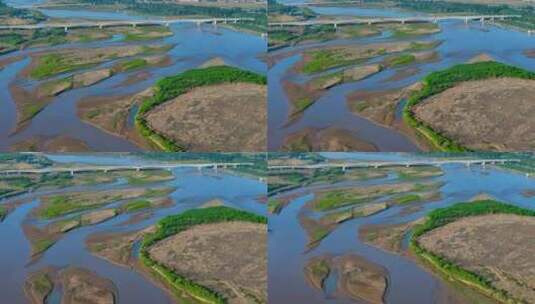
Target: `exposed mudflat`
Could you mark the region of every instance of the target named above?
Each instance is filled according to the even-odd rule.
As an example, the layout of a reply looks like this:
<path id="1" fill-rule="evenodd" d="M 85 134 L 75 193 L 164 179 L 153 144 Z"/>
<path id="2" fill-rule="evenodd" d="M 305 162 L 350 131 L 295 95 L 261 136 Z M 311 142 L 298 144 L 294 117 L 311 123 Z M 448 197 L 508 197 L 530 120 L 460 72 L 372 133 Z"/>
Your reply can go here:
<path id="1" fill-rule="evenodd" d="M 511 78 L 501 78 L 478 81 L 465 82 L 432 97 L 413 107 L 413 111 L 418 119 L 424 122 L 438 132 L 466 147 L 475 150 L 508 151 L 523 151 L 535 149 L 535 122 L 533 118 L 535 114 L 535 81 Z"/>
<path id="2" fill-rule="evenodd" d="M 292 151 L 361 151 L 372 152 L 377 151 L 377 148 L 372 144 L 356 138 L 351 132 L 346 130 L 335 128 L 318 129 L 312 128 L 308 128 L 290 135 L 284 140 L 283 150 Z"/>

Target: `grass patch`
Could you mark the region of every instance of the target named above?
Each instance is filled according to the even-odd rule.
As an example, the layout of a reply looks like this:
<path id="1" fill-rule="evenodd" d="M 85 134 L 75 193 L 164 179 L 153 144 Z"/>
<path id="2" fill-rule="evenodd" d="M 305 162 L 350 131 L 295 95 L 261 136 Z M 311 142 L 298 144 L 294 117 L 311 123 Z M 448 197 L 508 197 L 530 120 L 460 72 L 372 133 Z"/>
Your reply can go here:
<path id="1" fill-rule="evenodd" d="M 367 198 L 362 196 L 361 194 L 355 193 L 351 191 L 345 190 L 334 190 L 321 194 L 320 196 L 314 205 L 314 209 L 318 211 L 324 211 L 341 207 L 350 205 L 363 203 L 367 201 Z"/>
<path id="2" fill-rule="evenodd" d="M 65 57 L 59 54 L 53 53 L 55 54 L 48 54 L 41 57 L 39 63 L 30 73 L 30 77 L 37 79 L 43 79 L 51 76 L 57 74 L 71 71 L 76 69 L 86 67 L 90 65 L 86 64 L 78 64 L 65 60 Z"/>
<path id="3" fill-rule="evenodd" d="M 391 57 L 386 60 L 386 64 L 391 67 L 401 66 L 402 65 L 406 65 L 415 62 L 416 58 L 414 55 L 410 54 L 403 54 Z"/>
<path id="4" fill-rule="evenodd" d="M 117 68 L 120 71 L 130 71 L 142 68 L 147 66 L 148 64 L 147 60 L 146 60 L 142 58 L 135 58 L 137 59 L 133 59 L 120 63 Z"/>
<path id="5" fill-rule="evenodd" d="M 156 84 L 154 97 L 145 99 L 141 104 L 135 119 L 135 123 L 141 134 L 150 140 L 164 151 L 184 151 L 184 148 L 180 146 L 173 141 L 158 133 L 150 128 L 144 116 L 144 115 L 157 106 L 167 101 L 187 92 L 192 89 L 198 87 L 225 83 L 244 82 L 265 85 L 267 81 L 266 77 L 255 73 L 228 66 L 216 66 L 206 68 L 189 70 L 175 76 L 167 77 L 159 80 Z"/>
<path id="6" fill-rule="evenodd" d="M 226 303 L 226 299 L 221 295 L 176 273 L 165 265 L 159 263 L 151 258 L 148 249 L 159 241 L 188 229 L 196 225 L 234 221 L 243 221 L 247 222 L 267 224 L 267 218 L 265 217 L 223 206 L 218 206 L 200 209 L 193 209 L 177 215 L 172 215 L 163 219 L 158 222 L 156 232 L 146 235 L 142 243 L 140 251 L 140 258 L 144 265 L 153 271 L 151 272 L 160 277 L 175 290 L 181 292 L 185 292 L 195 298 L 207 303 Z"/>
<path id="7" fill-rule="evenodd" d="M 267 203 L 268 208 L 268 212 L 272 214 L 278 214 L 282 210 L 284 206 L 284 202 L 283 201 L 279 199 L 274 199 L 272 198 L 268 200 L 268 205 Z M 0 217 L 1 215 L 1 209 L 0 211 Z"/>
<path id="8" fill-rule="evenodd" d="M 4 206 L 0 206 L 0 222 L 2 222 L 4 220 L 8 213 L 8 209 Z"/>
<path id="9" fill-rule="evenodd" d="M 403 112 L 403 119 L 407 124 L 415 129 L 425 138 L 431 143 L 434 148 L 440 151 L 453 152 L 458 152 L 467 151 L 469 150 L 459 144 L 436 131 L 429 126 L 417 119 L 411 109 L 424 100 L 432 96 L 443 92 L 461 82 L 487 79 L 494 78 L 511 77 L 515 78 L 535 80 L 535 73 L 515 67 L 496 62 L 479 62 L 470 64 L 460 64 L 439 72 L 434 72 L 425 77 L 423 81 L 423 88 L 419 91 L 412 93 L 404 107 Z"/>
<path id="10" fill-rule="evenodd" d="M 505 303 L 523 303 L 514 298 L 506 292 L 493 286 L 490 280 L 480 275 L 465 269 L 446 259 L 427 250 L 421 246 L 418 241 L 419 237 L 432 230 L 443 226 L 453 222 L 461 218 L 468 217 L 491 214 L 513 214 L 523 216 L 535 216 L 535 211 L 530 210 L 491 200 L 482 200 L 482 201 L 459 203 L 450 207 L 438 209 L 431 212 L 424 223 L 415 227 L 410 243 L 411 250 L 442 273 L 452 279 L 468 285 L 491 297 Z"/>
<path id="11" fill-rule="evenodd" d="M 408 194 L 406 195 L 405 195 L 395 198 L 396 203 L 399 204 L 406 204 L 410 203 L 417 202 L 421 201 L 421 196 L 417 194 Z"/>
<path id="12" fill-rule="evenodd" d="M 124 211 L 125 212 L 135 212 L 137 211 L 146 209 L 151 207 L 152 205 L 150 201 L 142 199 L 138 199 L 140 200 L 135 200 L 127 203 L 122 206 L 122 208 Z"/>

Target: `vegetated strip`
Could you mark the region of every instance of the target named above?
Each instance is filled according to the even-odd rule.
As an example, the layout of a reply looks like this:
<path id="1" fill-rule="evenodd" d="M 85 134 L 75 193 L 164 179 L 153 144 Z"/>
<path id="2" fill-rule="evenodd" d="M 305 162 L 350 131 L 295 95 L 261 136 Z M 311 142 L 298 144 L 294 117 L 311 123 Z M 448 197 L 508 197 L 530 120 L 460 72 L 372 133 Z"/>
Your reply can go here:
<path id="1" fill-rule="evenodd" d="M 444 226 L 461 218 L 481 215 L 494 214 L 512 214 L 524 216 L 535 216 L 535 211 L 491 200 L 482 200 L 480 201 L 459 203 L 450 207 L 438 209 L 431 212 L 424 223 L 415 227 L 413 235 L 410 242 L 410 249 L 422 259 L 450 278 L 461 282 L 475 288 L 485 294 L 505 303 L 524 303 L 515 299 L 505 291 L 495 288 L 487 278 L 465 269 L 446 259 L 420 246 L 417 238 L 432 230 Z"/>
<path id="2" fill-rule="evenodd" d="M 154 96 L 145 99 L 139 108 L 135 121 L 137 127 L 141 133 L 164 151 L 184 151 L 185 149 L 177 144 L 172 140 L 150 128 L 144 116 L 144 115 L 157 106 L 169 100 L 186 93 L 190 90 L 197 87 L 226 83 L 244 82 L 265 85 L 267 81 L 266 77 L 255 73 L 228 66 L 215 66 L 206 68 L 188 70 L 180 74 L 160 79 L 156 84 Z"/>
<path id="3" fill-rule="evenodd" d="M 140 250 L 140 258 L 143 264 L 149 268 L 153 274 L 160 277 L 176 291 L 183 291 L 195 298 L 203 302 L 212 303 L 226 303 L 226 299 L 223 296 L 212 290 L 194 282 L 178 274 L 164 264 L 159 263 L 151 258 L 148 249 L 159 241 L 188 229 L 196 225 L 235 221 L 242 221 L 256 223 L 267 224 L 267 218 L 262 216 L 239 210 L 223 206 L 218 206 L 208 208 L 187 210 L 183 213 L 166 217 L 158 222 L 156 232 L 146 235 L 143 240 Z"/>
<path id="4" fill-rule="evenodd" d="M 419 91 L 412 93 L 403 109 L 403 118 L 407 124 L 414 128 L 430 141 L 433 147 L 441 151 L 454 152 L 469 151 L 469 148 L 464 147 L 436 131 L 432 128 L 416 118 L 411 108 L 431 96 L 438 94 L 452 87 L 461 82 L 507 77 L 535 80 L 535 73 L 516 67 L 497 62 L 490 61 L 469 64 L 461 64 L 442 71 L 434 72 L 425 77 L 423 81 L 423 88 Z"/>

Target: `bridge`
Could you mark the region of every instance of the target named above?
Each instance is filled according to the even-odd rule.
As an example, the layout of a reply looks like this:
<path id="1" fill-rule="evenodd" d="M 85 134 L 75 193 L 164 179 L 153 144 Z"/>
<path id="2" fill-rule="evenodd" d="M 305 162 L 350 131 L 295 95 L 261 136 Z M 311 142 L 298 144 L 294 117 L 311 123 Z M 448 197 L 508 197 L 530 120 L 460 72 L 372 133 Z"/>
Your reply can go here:
<path id="1" fill-rule="evenodd" d="M 399 161 L 357 162 L 331 162 L 315 164 L 301 165 L 287 165 L 269 166 L 269 170 L 288 170 L 311 169 L 341 168 L 343 171 L 354 168 L 370 168 L 393 167 L 398 167 L 402 166 L 406 167 L 417 166 L 439 166 L 451 164 L 461 164 L 466 166 L 477 165 L 483 165 L 481 166 L 500 164 L 521 162 L 521 159 L 452 159 L 450 160 L 421 160 Z"/>
<path id="2" fill-rule="evenodd" d="M 100 166 L 61 167 L 52 167 L 32 169 L 24 169 L 2 170 L 0 171 L 0 175 L 38 174 L 57 173 L 69 173 L 73 175 L 77 173 L 98 172 L 102 172 L 106 173 L 116 171 L 135 171 L 158 170 L 171 170 L 177 168 L 195 168 L 199 169 L 208 168 L 212 168 L 216 170 L 219 168 L 235 168 L 245 166 L 250 166 L 255 165 L 252 163 L 183 163 L 179 164 L 160 164 L 138 165 L 122 165 Z"/>
<path id="3" fill-rule="evenodd" d="M 308 2 L 298 3 L 284 4 L 287 6 L 334 6 L 339 5 L 358 4 L 362 4 L 362 1 L 331 1 L 327 2 Z"/>
<path id="4" fill-rule="evenodd" d="M 161 25 L 168 26 L 175 23 L 194 23 L 198 25 L 205 23 L 210 23 L 216 25 L 219 23 L 237 23 L 243 21 L 253 21 L 253 18 L 205 18 L 199 19 L 171 19 L 149 20 L 127 20 L 105 21 L 92 21 L 82 22 L 60 23 L 44 23 L 20 25 L 0 25 L 0 30 L 28 30 L 50 28 L 62 28 L 66 31 L 73 28 L 86 28 L 97 27 L 101 29 L 106 27 L 127 26 L 131 26 L 133 27 L 147 25 Z"/>
<path id="5" fill-rule="evenodd" d="M 270 27 L 299 26 L 324 25 L 333 25 L 336 29 L 338 25 L 359 24 L 366 24 L 370 25 L 374 24 L 395 23 L 399 23 L 403 24 L 408 23 L 414 23 L 431 22 L 435 23 L 446 20 L 462 20 L 466 23 L 474 20 L 484 22 L 487 20 L 493 21 L 498 20 L 503 20 L 513 18 L 520 18 L 520 15 L 472 15 L 470 16 L 422 16 L 414 17 L 392 18 L 356 18 L 334 19 L 322 19 L 298 21 L 280 22 L 269 23 Z"/>

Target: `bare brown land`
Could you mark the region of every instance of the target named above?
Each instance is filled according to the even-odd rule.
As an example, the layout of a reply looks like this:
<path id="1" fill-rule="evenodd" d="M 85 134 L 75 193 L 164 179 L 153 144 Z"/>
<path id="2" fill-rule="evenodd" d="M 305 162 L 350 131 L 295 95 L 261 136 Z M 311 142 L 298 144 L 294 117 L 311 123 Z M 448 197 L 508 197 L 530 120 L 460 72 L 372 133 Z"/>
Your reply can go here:
<path id="1" fill-rule="evenodd" d="M 372 152 L 377 151 L 377 147 L 370 143 L 360 140 L 353 135 L 350 131 L 330 127 L 325 129 L 316 129 L 308 128 L 298 132 L 289 135 L 284 141 L 283 150 L 290 151 L 363 151 Z"/>
<path id="2" fill-rule="evenodd" d="M 326 214 L 317 219 L 316 219 L 300 214 L 299 219 L 301 225 L 307 234 L 308 240 L 307 247 L 309 250 L 319 245 L 322 239 L 329 235 L 333 231 L 342 223 L 356 218 L 369 216 L 380 212 L 388 208 L 387 203 L 379 203 L 375 204 L 368 204 Z"/>
<path id="3" fill-rule="evenodd" d="M 384 299 L 387 287 L 387 270 L 382 267 L 356 255 L 345 255 L 334 260 L 335 265 L 339 268 L 340 277 L 338 286 L 339 292 L 355 300 L 363 300 L 367 303 L 376 304 L 384 303 Z"/>
<path id="4" fill-rule="evenodd" d="M 406 248 L 404 248 L 402 243 L 405 236 L 417 224 L 421 223 L 423 221 L 421 220 L 404 224 L 386 225 L 365 225 L 359 229 L 359 237 L 363 242 L 382 249 L 386 251 L 398 254 L 404 253 Z"/>
<path id="5" fill-rule="evenodd" d="M 212 224 L 198 225 L 160 241 L 149 249 L 149 253 L 153 259 L 173 269 L 179 274 L 218 292 L 226 297 L 229 303 L 248 303 L 252 301 L 267 303 L 267 233 L 265 225 L 245 222 L 227 222 Z"/>
<path id="6" fill-rule="evenodd" d="M 88 237 L 85 242 L 88 249 L 91 253 L 118 265 L 123 266 L 132 266 L 138 261 L 132 255 L 132 248 L 137 241 L 141 241 L 144 235 L 155 231 L 155 226 L 150 226 L 147 228 L 139 231 L 127 233 L 105 233 L 93 234 Z"/>
<path id="7" fill-rule="evenodd" d="M 29 274 L 25 281 L 24 286 L 24 291 L 26 296 L 31 304 L 45 304 L 46 298 L 53 290 L 55 278 L 55 268 L 48 267 L 41 270 Z"/>
<path id="8" fill-rule="evenodd" d="M 474 150 L 509 151 L 523 151 L 535 149 L 535 122 L 531 114 L 535 112 L 535 103 L 533 99 L 535 92 L 535 81 L 511 78 L 487 79 L 486 80 L 465 82 L 432 97 L 413 107 L 413 111 L 418 119 L 424 122 L 438 132 L 464 146 Z"/>
<path id="9" fill-rule="evenodd" d="M 490 280 L 491 284 L 498 289 L 506 291 L 510 295 L 527 303 L 535 302 L 535 259 L 535 244 L 533 240 L 533 231 L 535 231 L 535 218 L 523 216 L 502 214 L 495 214 L 463 218 L 454 222 L 430 231 L 419 238 L 419 242 L 424 248 L 449 260 L 465 269 L 476 273 Z"/>
<path id="10" fill-rule="evenodd" d="M 378 124 L 388 127 L 399 129 L 399 127 L 402 122 L 396 116 L 396 108 L 401 100 L 408 97 L 413 91 L 420 89 L 420 83 L 415 83 L 417 84 L 401 89 L 397 89 L 382 91 L 358 91 L 347 96 L 347 103 L 350 110 L 357 115 L 368 119 Z"/>
<path id="11" fill-rule="evenodd" d="M 86 269 L 80 268 L 70 267 L 61 271 L 59 275 L 59 279 L 61 283 L 63 291 L 62 300 L 62 304 L 77 304 L 81 303 L 94 304 L 112 304 L 116 303 L 117 293 L 112 281 L 100 277 L 96 274 Z"/>
<path id="12" fill-rule="evenodd" d="M 10 149 L 14 151 L 57 152 L 86 152 L 91 150 L 83 141 L 64 135 L 60 136 L 54 137 L 46 137 L 40 136 L 32 137 L 26 140 L 21 141 L 11 145 Z"/>
<path id="13" fill-rule="evenodd" d="M 389 82 L 394 82 L 402 80 L 413 76 L 418 74 L 421 70 L 419 68 L 415 67 L 407 67 L 405 68 L 397 69 L 394 75 L 393 75 L 384 81 Z"/>
<path id="14" fill-rule="evenodd" d="M 138 106 L 143 100 L 146 97 L 152 96 L 152 89 L 150 88 L 134 95 L 116 96 L 92 97 L 81 100 L 78 104 L 77 114 L 80 118 L 94 126 L 109 133 L 123 137 L 141 147 L 149 150 L 153 150 L 152 146 L 147 142 L 145 138 L 138 133 L 134 126 L 133 122 L 129 122 L 129 118 L 130 112 L 134 110 L 133 107 Z"/>
<path id="15" fill-rule="evenodd" d="M 331 271 L 330 266 L 332 259 L 330 256 L 322 255 L 324 256 L 318 256 L 310 258 L 307 262 L 304 269 L 304 273 L 306 281 L 313 287 L 319 290 L 323 290 L 324 282 L 327 278 Z"/>
<path id="16" fill-rule="evenodd" d="M 374 304 L 383 304 L 388 282 L 387 279 L 387 270 L 382 267 L 356 255 L 351 254 L 342 256 L 332 257 L 327 255 L 314 257 L 307 262 L 304 270 L 306 279 L 309 284 L 316 289 L 323 290 L 323 284 L 325 280 L 334 269 L 338 272 L 337 282 L 337 288 L 336 293 L 343 295 L 359 302 Z"/>
<path id="17" fill-rule="evenodd" d="M 526 56 L 531 58 L 535 58 L 535 49 L 531 50 L 528 50 L 523 53 L 526 55 Z"/>
<path id="18" fill-rule="evenodd" d="M 246 83 L 227 83 L 196 88 L 165 103 L 148 112 L 146 117 L 150 127 L 189 151 L 264 151 L 266 144 L 266 108 L 267 90 L 266 86 Z"/>

